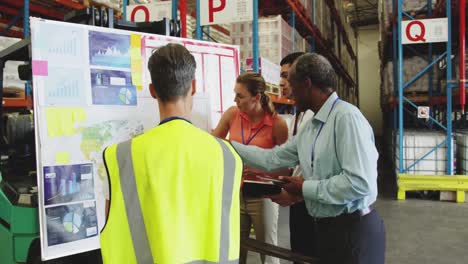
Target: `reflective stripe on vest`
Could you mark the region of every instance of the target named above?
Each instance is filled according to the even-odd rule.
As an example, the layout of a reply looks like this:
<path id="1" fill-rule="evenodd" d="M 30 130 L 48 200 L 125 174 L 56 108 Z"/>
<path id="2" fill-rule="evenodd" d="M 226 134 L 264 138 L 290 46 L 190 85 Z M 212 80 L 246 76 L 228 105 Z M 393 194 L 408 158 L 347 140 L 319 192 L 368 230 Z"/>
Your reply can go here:
<path id="1" fill-rule="evenodd" d="M 156 263 L 153 258 L 144 220 L 137 189 L 131 153 L 131 140 L 121 143 L 117 145 L 116 153 L 122 192 L 126 210 L 130 232 L 132 237 L 133 247 L 138 264 L 152 264 Z M 222 140 L 215 138 L 221 146 L 223 152 L 224 170 L 222 197 L 221 228 L 219 250 L 219 262 L 213 262 L 202 260 L 191 261 L 189 264 L 206 264 L 223 263 L 233 264 L 238 263 L 238 260 L 229 261 L 230 222 L 230 212 L 232 201 L 236 164 L 234 155 Z"/>
<path id="2" fill-rule="evenodd" d="M 131 151 L 131 140 L 124 142 L 117 145 L 117 161 L 119 169 L 121 188 L 126 209 L 127 217 L 133 217 L 128 222 L 132 239 L 135 254 L 138 264 L 154 264 L 154 262 L 149 242 L 143 217 L 136 184 Z"/>
<path id="3" fill-rule="evenodd" d="M 218 142 L 221 146 L 223 151 L 224 169 L 224 173 L 222 195 L 222 201 L 221 228 L 220 246 L 219 261 L 221 263 L 227 263 L 229 259 L 229 255 L 230 227 L 229 223 L 233 189 L 235 173 L 235 159 L 232 153 L 221 139 L 216 138 Z"/>

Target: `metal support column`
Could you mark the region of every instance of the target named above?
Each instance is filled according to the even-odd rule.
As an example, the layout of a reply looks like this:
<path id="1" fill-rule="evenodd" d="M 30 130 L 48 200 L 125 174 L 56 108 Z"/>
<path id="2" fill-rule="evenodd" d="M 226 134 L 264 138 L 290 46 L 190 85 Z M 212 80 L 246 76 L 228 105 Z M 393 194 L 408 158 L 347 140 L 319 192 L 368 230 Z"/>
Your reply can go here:
<path id="1" fill-rule="evenodd" d="M 28 0 L 23 0 L 23 5 L 24 3 L 23 10 L 24 14 L 23 15 L 23 38 L 29 38 L 30 36 L 30 18 L 29 9 L 30 1 Z M 32 96 L 31 89 L 31 83 L 30 81 L 26 81 L 25 88 L 25 96 L 28 101 L 28 109 L 32 109 L 32 100 L 28 100 L 33 97 Z"/>
<path id="2" fill-rule="evenodd" d="M 447 54 L 447 69 L 446 67 L 447 75 L 447 114 L 446 112 L 447 118 L 447 137 L 446 141 L 447 147 L 447 166 L 446 170 L 447 175 L 453 175 L 454 171 L 453 170 L 452 135 L 452 89 L 454 85 L 452 83 L 452 48 L 452 38 L 451 7 L 451 0 L 446 0 L 446 15 L 448 19 L 448 38 L 446 56 Z"/>
<path id="3" fill-rule="evenodd" d="M 429 75 L 428 80 L 429 78 L 429 83 L 428 92 L 429 100 L 431 99 L 433 95 L 433 91 L 434 87 L 433 86 L 433 82 L 434 78 L 433 77 L 434 73 L 433 68 L 431 68 L 428 73 Z M 433 61 L 433 44 L 431 43 L 429 43 L 428 52 L 428 59 L 429 63 L 432 63 Z M 428 15 L 431 16 L 432 16 L 433 12 L 432 5 L 432 0 L 427 0 Z M 433 128 L 433 123 L 431 119 L 428 127 Z M 432 106 L 429 111 L 431 117 L 433 114 Z"/>
<path id="4" fill-rule="evenodd" d="M 123 19 L 125 21 L 126 21 L 127 13 L 126 7 L 128 6 L 129 2 L 129 0 L 123 0 L 122 10 L 123 14 L 122 20 Z"/>
<path id="5" fill-rule="evenodd" d="M 402 30 L 401 26 L 402 18 L 402 4 L 404 0 L 397 0 L 398 2 L 397 10 L 398 16 L 397 44 L 398 52 L 398 72 L 397 76 L 398 82 L 398 118 L 399 140 L 399 172 L 402 173 L 404 172 L 403 151 L 403 141 L 404 137 L 403 132 L 404 134 L 403 123 L 403 49 L 401 35 Z"/>
<path id="6" fill-rule="evenodd" d="M 24 38 L 28 38 L 30 35 L 30 30 L 29 11 L 29 7 L 30 1 L 28 0 L 23 0 L 23 5 L 24 3 L 23 10 L 24 13 L 23 18 L 23 36 Z"/>
<path id="7" fill-rule="evenodd" d="M 181 37 L 183 38 L 187 38 L 187 5 L 186 0 L 180 0 L 179 4 L 180 8 L 180 15 L 181 33 Z"/>
<path id="8" fill-rule="evenodd" d="M 200 20 L 200 0 L 196 0 L 196 37 L 198 40 L 202 40 L 202 32 Z"/>
<path id="9" fill-rule="evenodd" d="M 178 18 L 178 0 L 172 0 L 172 19 L 176 21 Z"/>
<path id="10" fill-rule="evenodd" d="M 459 40 L 459 56 L 460 60 L 459 65 L 459 69 L 460 75 L 459 73 L 460 85 L 459 84 L 460 91 L 460 103 L 462 114 L 463 116 L 465 112 L 466 94 L 465 84 L 466 82 L 466 61 L 465 63 L 466 55 L 466 0 L 459 0 Z"/>
<path id="11" fill-rule="evenodd" d="M 396 81 L 398 77 L 397 67 L 398 65 L 398 54 L 397 50 L 398 44 L 398 31 L 397 22 L 392 18 L 392 33 L 393 41 L 392 45 L 393 55 L 392 59 L 393 73 L 393 98 L 396 98 L 398 94 L 398 85 Z M 392 105 L 391 109 L 393 114 L 393 146 L 396 146 L 397 140 L 398 118 L 398 112 L 395 108 L 395 105 Z M 396 14 L 398 11 L 398 4 L 396 0 L 392 0 L 392 4 L 393 10 L 392 14 Z M 396 151 L 393 147 L 393 158 L 394 162 L 396 159 Z"/>
<path id="12" fill-rule="evenodd" d="M 259 71 L 259 38 L 258 25 L 259 15 L 258 10 L 258 0 L 253 0 L 253 11 L 252 32 L 252 47 L 253 67 L 253 71 L 258 73 Z"/>

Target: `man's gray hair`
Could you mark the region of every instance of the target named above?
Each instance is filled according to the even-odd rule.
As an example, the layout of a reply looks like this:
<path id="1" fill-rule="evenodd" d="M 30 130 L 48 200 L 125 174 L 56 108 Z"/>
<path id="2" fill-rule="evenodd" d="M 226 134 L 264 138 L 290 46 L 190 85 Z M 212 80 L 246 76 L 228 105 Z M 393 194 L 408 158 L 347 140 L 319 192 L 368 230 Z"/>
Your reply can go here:
<path id="1" fill-rule="evenodd" d="M 308 77 L 312 84 L 318 87 L 323 91 L 325 91 L 328 89 L 334 89 L 335 87 L 336 73 L 331 64 L 325 57 L 316 53 L 306 53 L 298 58 L 294 64 L 293 70 L 291 72 L 289 79 L 294 82 L 298 82 L 306 80 Z"/>

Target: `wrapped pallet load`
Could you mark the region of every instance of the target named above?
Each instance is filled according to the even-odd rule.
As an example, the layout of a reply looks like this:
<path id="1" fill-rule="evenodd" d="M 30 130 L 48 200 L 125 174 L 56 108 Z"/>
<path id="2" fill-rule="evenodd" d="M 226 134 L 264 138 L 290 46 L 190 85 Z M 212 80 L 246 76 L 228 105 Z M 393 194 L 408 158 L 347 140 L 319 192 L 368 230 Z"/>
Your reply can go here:
<path id="1" fill-rule="evenodd" d="M 446 175 L 447 167 L 446 160 L 447 146 L 442 143 L 446 141 L 446 133 L 441 132 L 414 130 L 404 130 L 403 147 L 403 163 L 404 169 L 408 169 L 406 173 L 407 174 L 422 175 Z M 399 173 L 399 159 L 400 155 L 399 150 L 399 145 L 398 134 L 395 149 L 395 161 L 397 173 Z M 456 146 L 452 140 L 454 160 L 454 168 L 456 163 Z M 423 157 L 431 151 L 432 151 L 427 157 Z M 441 144 L 440 148 L 434 149 Z M 418 163 L 413 166 L 416 162 Z"/>

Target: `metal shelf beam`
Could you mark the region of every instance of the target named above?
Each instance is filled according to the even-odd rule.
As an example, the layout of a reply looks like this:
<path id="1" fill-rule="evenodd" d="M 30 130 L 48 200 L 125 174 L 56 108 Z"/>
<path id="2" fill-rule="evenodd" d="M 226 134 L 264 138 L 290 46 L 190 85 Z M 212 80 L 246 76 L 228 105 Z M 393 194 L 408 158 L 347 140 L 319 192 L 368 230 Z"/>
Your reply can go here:
<path id="1" fill-rule="evenodd" d="M 349 40 L 348 34 L 346 32 L 340 16 L 335 6 L 335 2 L 332 0 L 327 0 L 325 1 L 329 8 L 331 12 L 332 16 L 335 20 L 339 30 L 339 34 L 342 36 L 348 52 L 353 60 L 356 61 L 357 57 L 355 53 Z"/>
<path id="2" fill-rule="evenodd" d="M 293 12 L 295 12 L 297 21 L 299 21 L 300 25 L 296 24 L 297 29 L 301 30 L 300 24 L 304 27 L 301 35 L 306 36 L 312 36 L 315 41 L 316 47 L 319 47 L 323 54 L 328 58 L 339 74 L 344 78 L 348 85 L 356 87 L 355 81 L 349 74 L 336 56 L 329 48 L 328 44 L 323 37 L 320 31 L 315 24 L 313 24 L 306 14 L 304 8 L 301 3 L 297 0 L 284 0 L 290 7 Z M 287 15 L 286 13 L 282 15 Z"/>
<path id="3" fill-rule="evenodd" d="M 86 6 L 82 4 L 69 0 L 56 0 L 54 1 L 64 6 L 74 9 L 82 9 L 86 8 Z"/>
<path id="4" fill-rule="evenodd" d="M 31 12 L 48 17 L 56 19 L 63 20 L 64 16 L 65 15 L 61 13 L 54 10 L 48 9 L 33 3 L 29 3 L 29 1 L 27 1 L 29 4 L 28 12 Z M 3 3 L 8 5 L 12 7 L 16 7 L 17 9 L 24 8 L 25 4 L 25 2 L 24 1 L 12 0 L 2 0 Z"/>

